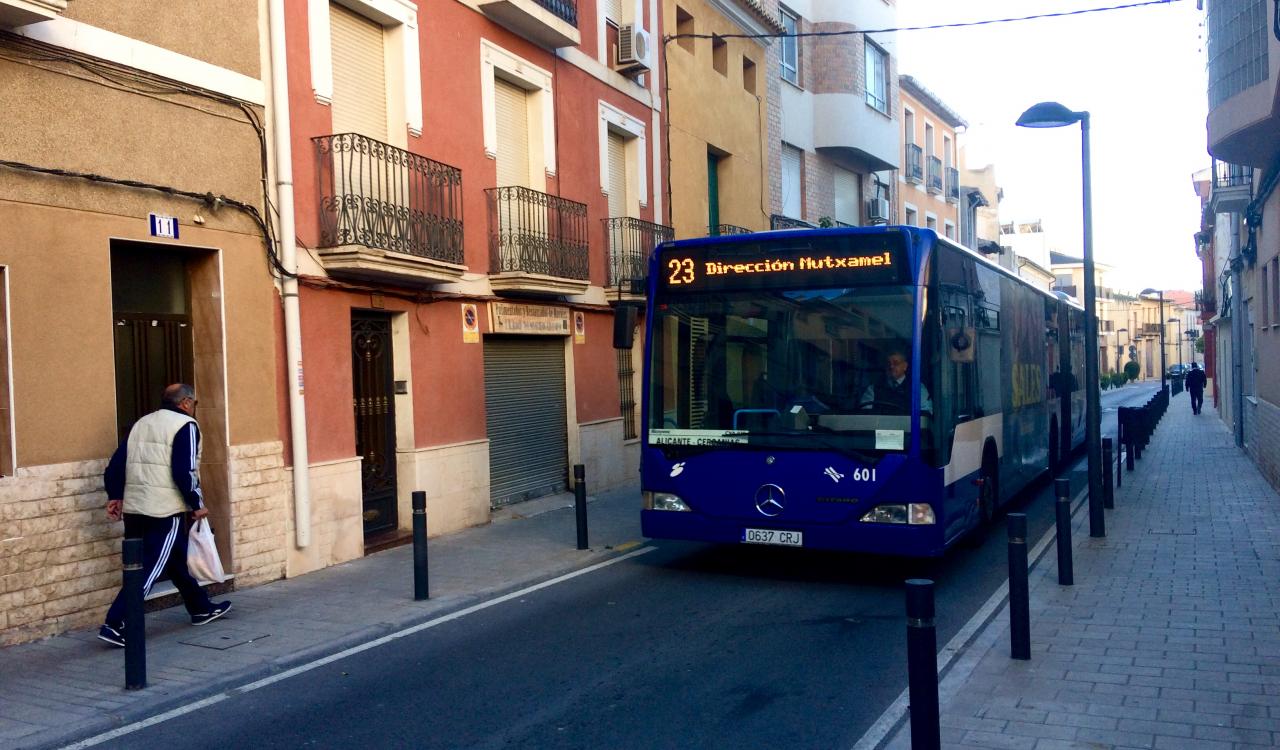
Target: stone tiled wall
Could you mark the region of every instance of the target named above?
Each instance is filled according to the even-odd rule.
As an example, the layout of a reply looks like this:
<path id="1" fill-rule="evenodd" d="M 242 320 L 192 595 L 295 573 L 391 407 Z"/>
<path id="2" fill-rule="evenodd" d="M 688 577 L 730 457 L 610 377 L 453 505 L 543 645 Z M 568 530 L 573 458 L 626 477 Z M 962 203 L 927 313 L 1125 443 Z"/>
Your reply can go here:
<path id="1" fill-rule="evenodd" d="M 768 194 L 765 204 L 771 214 L 780 213 L 782 208 L 781 140 L 782 136 L 782 114 L 781 93 L 784 83 L 780 76 L 781 68 L 780 43 L 776 41 L 766 47 L 765 62 L 763 68 L 763 75 L 766 82 L 765 94 L 767 132 L 765 138 L 767 145 L 767 160 L 765 166 L 768 176 L 767 190 Z M 777 0 L 761 0 L 760 5 L 769 16 L 775 18 L 779 18 L 779 8 Z M 806 66 L 802 62 L 801 66 L 802 76 Z"/>
<path id="2" fill-rule="evenodd" d="M 102 482 L 105 459 L 17 469 L 15 476 L 0 479 L 0 645 L 10 645 L 98 623 L 121 583 L 120 545 L 123 525 L 107 520 Z M 237 587 L 252 585 L 283 577 L 284 522 L 289 506 L 289 487 L 280 442 L 231 447 L 232 558 Z"/>
<path id="3" fill-rule="evenodd" d="M 625 441 L 623 437 L 623 423 L 620 418 L 581 424 L 580 431 L 583 463 L 585 468 L 588 491 L 592 493 L 608 490 L 636 480 L 639 474 L 639 440 Z"/>
<path id="4" fill-rule="evenodd" d="M 86 625 L 99 619 L 120 585 L 120 524 L 109 522 L 104 511 L 106 498 L 102 488 L 103 459 L 18 469 L 15 476 L 0 479 L 0 645 L 10 645 Z"/>
<path id="5" fill-rule="evenodd" d="M 233 559 L 237 586 L 251 586 L 284 577 L 286 548 L 285 529 L 291 506 L 292 484 L 288 469 L 284 466 L 283 445 L 279 440 L 231 447 L 231 504 Z"/>

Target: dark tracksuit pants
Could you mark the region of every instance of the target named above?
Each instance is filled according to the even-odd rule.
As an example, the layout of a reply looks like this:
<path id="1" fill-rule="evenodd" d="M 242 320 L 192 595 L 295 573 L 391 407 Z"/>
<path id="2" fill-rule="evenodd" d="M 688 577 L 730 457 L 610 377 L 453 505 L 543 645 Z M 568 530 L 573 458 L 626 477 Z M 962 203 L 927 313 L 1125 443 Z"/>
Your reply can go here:
<path id="1" fill-rule="evenodd" d="M 123 517 L 125 538 L 141 537 L 144 541 L 144 568 L 146 572 L 144 587 L 144 598 L 162 573 L 167 574 L 181 595 L 188 613 L 193 615 L 207 613 L 213 608 L 210 599 L 189 572 L 187 566 L 188 532 L 185 513 L 160 518 L 126 512 Z M 109 609 L 104 622 L 108 625 L 118 628 L 124 624 L 125 604 L 123 588 Z"/>
<path id="2" fill-rule="evenodd" d="M 1203 403 L 1203 389 L 1191 389 L 1189 392 L 1191 404 L 1193 409 L 1193 413 L 1198 413 L 1201 411 Z"/>

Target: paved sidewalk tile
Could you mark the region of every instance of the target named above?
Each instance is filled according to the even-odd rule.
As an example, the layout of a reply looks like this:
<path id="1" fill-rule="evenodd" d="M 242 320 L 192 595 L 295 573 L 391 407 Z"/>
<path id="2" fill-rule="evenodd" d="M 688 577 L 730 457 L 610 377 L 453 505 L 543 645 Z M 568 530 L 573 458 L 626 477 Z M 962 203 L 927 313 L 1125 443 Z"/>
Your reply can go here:
<path id="1" fill-rule="evenodd" d="M 223 691 L 530 584 L 615 557 L 640 542 L 638 488 L 635 484 L 590 497 L 588 519 L 591 550 L 577 551 L 572 494 L 525 502 L 496 512 L 490 524 L 429 540 L 430 601 L 413 602 L 412 546 L 400 547 L 306 575 L 228 594 L 234 608 L 224 618 L 201 628 L 191 628 L 181 606 L 147 615 L 147 689 L 125 692 L 123 651 L 97 641 L 95 628 L 0 650 L 0 749 L 58 747 Z"/>
<path id="2" fill-rule="evenodd" d="M 1193 416 L 1185 396 L 1175 397 L 1133 472 L 1125 472 L 1114 510 L 1106 512 L 1106 538 L 1089 538 L 1087 510 L 1074 518 L 1074 587 L 1057 585 L 1056 557 L 1051 549 L 1031 575 L 1031 661 L 1008 659 L 1008 613 L 1003 609 L 969 645 L 985 651 L 942 676 L 943 711 L 944 745 L 971 748 L 1137 748 L 1205 750 L 1280 746 L 1280 498 L 1233 442 L 1230 432 L 1210 406 Z M 883 745 L 894 750 L 910 748 L 910 728 L 906 721 Z"/>

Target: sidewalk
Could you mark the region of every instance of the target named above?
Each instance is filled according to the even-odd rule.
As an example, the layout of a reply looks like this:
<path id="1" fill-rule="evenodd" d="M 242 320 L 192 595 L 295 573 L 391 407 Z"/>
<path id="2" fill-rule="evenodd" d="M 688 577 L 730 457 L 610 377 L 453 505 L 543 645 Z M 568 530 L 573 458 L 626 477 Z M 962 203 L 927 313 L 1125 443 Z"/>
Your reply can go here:
<path id="1" fill-rule="evenodd" d="M 577 551 L 572 494 L 564 494 L 523 503 L 495 513 L 492 524 L 429 540 L 430 601 L 413 602 L 412 546 L 403 546 L 303 576 L 228 594 L 234 606 L 226 617 L 201 628 L 192 628 L 181 605 L 147 615 L 147 689 L 124 691 L 124 651 L 97 641 L 95 628 L 0 650 L 0 748 L 41 748 L 65 745 L 336 652 L 509 591 L 611 558 L 640 543 L 638 483 L 588 498 L 590 550 Z"/>
<path id="2" fill-rule="evenodd" d="M 1187 395 L 1175 396 L 1134 473 L 1126 473 L 1113 510 L 1106 513 L 1106 538 L 1090 539 L 1086 511 L 1074 516 L 1074 587 L 1059 587 L 1053 546 L 1030 575 L 1031 661 L 1009 659 L 1008 608 L 1001 607 L 942 678 L 940 686 L 942 743 L 945 748 L 1021 748 L 1044 750 L 1135 748 L 1218 750 L 1280 746 L 1280 498 L 1235 445 L 1229 432 L 1208 403 L 1200 416 L 1192 416 Z M 911 747 L 906 721 L 885 747 L 901 750 Z"/>

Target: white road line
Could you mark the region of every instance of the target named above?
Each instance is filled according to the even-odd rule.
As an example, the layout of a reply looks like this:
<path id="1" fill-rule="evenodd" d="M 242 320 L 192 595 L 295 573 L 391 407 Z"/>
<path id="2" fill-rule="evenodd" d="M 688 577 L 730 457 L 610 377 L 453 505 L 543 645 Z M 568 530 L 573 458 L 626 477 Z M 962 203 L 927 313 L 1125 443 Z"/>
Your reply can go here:
<path id="1" fill-rule="evenodd" d="M 996 609 L 1004 605 L 1008 595 L 1008 583 L 1006 579 L 993 593 L 983 605 L 940 651 L 937 660 L 937 672 L 940 676 L 962 652 L 982 627 L 989 623 Z M 855 744 L 852 750 L 875 750 L 908 713 L 908 690 L 904 689 L 894 701 L 881 715 Z M 1028 555 L 1031 561 L 1029 568 L 1034 569 L 1055 537 L 1057 528 L 1051 525 Z M 1072 519 L 1085 506 L 1083 500 L 1088 490 L 1084 487 L 1072 501 L 1073 508 Z"/>
<path id="2" fill-rule="evenodd" d="M 253 691 L 390 642 L 466 616 L 638 556 L 654 551 L 656 547 L 643 547 L 634 551 L 584 568 L 404 629 L 245 685 L 229 689 L 224 692 L 66 746 L 64 750 L 77 750 L 94 746 L 219 703 L 229 698 Z"/>

